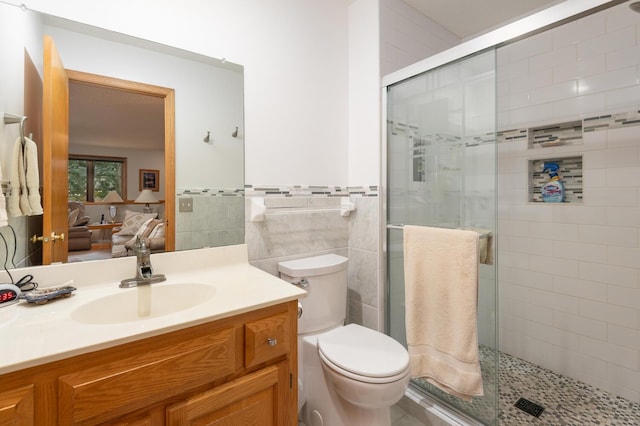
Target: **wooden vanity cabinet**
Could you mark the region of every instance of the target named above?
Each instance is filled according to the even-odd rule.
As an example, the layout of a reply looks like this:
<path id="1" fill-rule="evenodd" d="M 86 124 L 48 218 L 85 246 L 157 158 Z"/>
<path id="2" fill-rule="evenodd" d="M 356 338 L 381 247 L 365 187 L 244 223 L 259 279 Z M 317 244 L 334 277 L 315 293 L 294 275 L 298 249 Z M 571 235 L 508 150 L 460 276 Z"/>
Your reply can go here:
<path id="1" fill-rule="evenodd" d="M 231 317 L 85 354 L 0 376 L 0 424 L 31 425 L 191 425 L 297 425 L 297 302 L 292 301 Z"/>

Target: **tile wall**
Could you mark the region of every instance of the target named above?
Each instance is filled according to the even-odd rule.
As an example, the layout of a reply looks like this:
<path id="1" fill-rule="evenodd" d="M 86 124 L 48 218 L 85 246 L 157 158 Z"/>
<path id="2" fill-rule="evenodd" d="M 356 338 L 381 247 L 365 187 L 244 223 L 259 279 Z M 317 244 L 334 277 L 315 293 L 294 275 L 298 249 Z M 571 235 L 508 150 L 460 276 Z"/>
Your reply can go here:
<path id="1" fill-rule="evenodd" d="M 379 318 L 379 262 L 378 257 L 379 235 L 379 211 L 377 187 L 357 187 L 343 188 L 339 187 L 267 186 L 247 186 L 245 204 L 246 212 L 246 240 L 251 264 L 273 275 L 278 275 L 277 262 L 331 253 L 335 253 L 349 258 L 348 304 L 348 322 L 353 322 L 380 330 Z M 264 222 L 251 222 L 251 200 L 256 197 L 263 197 L 267 210 Z M 339 209 L 341 202 L 347 196 L 355 205 L 356 209 L 347 216 L 341 216 Z"/>
<path id="2" fill-rule="evenodd" d="M 640 125 L 640 46 L 637 36 L 640 32 L 640 14 L 634 14 L 624 3 L 617 7 L 498 49 L 498 90 L 499 130 L 521 132 L 542 126 L 578 121 L 582 125 L 581 142 L 547 147 L 531 146 L 526 137 L 499 142 L 498 211 L 498 253 L 500 300 L 500 346 L 503 351 L 640 403 Z M 527 168 L 528 160 L 583 156 L 583 195 L 581 203 L 546 204 L 529 202 Z"/>
<path id="3" fill-rule="evenodd" d="M 192 248 L 214 247 L 235 244 L 240 244 L 244 242 L 244 189 L 180 189 L 177 194 L 176 211 L 176 250 L 182 250 Z M 192 206 L 192 211 L 180 211 L 180 200 L 187 201 L 191 200 Z"/>

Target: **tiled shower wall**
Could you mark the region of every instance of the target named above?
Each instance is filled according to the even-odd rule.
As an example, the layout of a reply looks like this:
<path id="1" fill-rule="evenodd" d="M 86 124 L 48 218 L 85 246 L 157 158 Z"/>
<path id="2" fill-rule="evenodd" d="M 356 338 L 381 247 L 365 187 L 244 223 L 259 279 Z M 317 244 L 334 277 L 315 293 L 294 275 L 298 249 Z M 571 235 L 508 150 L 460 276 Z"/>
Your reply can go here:
<path id="1" fill-rule="evenodd" d="M 622 5 L 521 41 L 498 50 L 498 86 L 499 130 L 527 132 L 531 128 L 575 121 L 582 123 L 581 142 L 546 147 L 532 146 L 524 139 L 499 142 L 498 211 L 498 253 L 500 300 L 500 346 L 503 351 L 617 394 L 635 402 L 640 402 L 640 125 L 640 88 L 637 83 L 640 79 L 640 16 Z M 527 168 L 528 160 L 583 156 L 583 198 L 578 202 L 555 204 L 529 202 Z"/>
<path id="2" fill-rule="evenodd" d="M 379 233 L 379 207 L 376 187 L 359 188 L 309 187 L 256 187 L 247 188 L 245 204 L 246 212 L 246 242 L 248 246 L 250 263 L 271 274 L 278 276 L 277 263 L 283 261 L 331 253 L 338 254 L 349 258 L 348 302 L 347 321 L 360 324 L 375 329 L 380 329 L 379 318 L 379 289 L 378 285 L 379 269 L 378 255 Z M 255 197 L 263 197 L 267 210 L 265 220 L 261 222 L 251 222 L 251 200 Z M 341 216 L 338 210 L 341 202 L 347 196 L 357 208 L 347 216 Z"/>

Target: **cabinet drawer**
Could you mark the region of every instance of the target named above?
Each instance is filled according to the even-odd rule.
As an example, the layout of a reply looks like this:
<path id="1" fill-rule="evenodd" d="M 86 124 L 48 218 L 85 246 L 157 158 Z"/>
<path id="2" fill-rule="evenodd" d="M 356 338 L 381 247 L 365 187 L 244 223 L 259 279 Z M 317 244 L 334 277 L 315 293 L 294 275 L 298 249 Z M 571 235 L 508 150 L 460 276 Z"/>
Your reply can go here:
<path id="1" fill-rule="evenodd" d="M 21 388 L 0 392 L 0 425 L 34 425 L 34 385 L 29 385 Z"/>
<path id="2" fill-rule="evenodd" d="M 180 342 L 162 349 L 63 376 L 59 377 L 59 424 L 73 424 L 87 421 L 96 422 L 103 422 L 148 406 L 233 373 L 236 365 L 235 340 L 236 333 L 232 327 L 203 336 Z"/>
<path id="3" fill-rule="evenodd" d="M 285 354 L 290 351 L 290 333 L 289 314 L 285 312 L 245 323 L 245 367 L 251 367 Z"/>

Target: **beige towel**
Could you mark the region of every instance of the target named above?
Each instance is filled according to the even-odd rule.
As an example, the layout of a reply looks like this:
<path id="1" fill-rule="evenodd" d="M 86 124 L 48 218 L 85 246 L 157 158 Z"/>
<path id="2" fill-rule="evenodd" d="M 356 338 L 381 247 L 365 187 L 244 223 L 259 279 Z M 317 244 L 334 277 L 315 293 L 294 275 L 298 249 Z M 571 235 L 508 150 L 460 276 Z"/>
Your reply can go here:
<path id="1" fill-rule="evenodd" d="M 478 250 L 478 232 L 404 225 L 405 308 L 406 331 L 412 376 L 423 378 L 446 392 L 468 401 L 471 397 L 484 395 L 479 359 L 477 332 Z"/>

